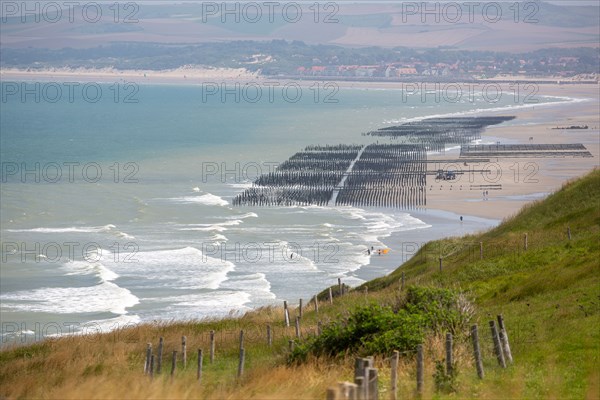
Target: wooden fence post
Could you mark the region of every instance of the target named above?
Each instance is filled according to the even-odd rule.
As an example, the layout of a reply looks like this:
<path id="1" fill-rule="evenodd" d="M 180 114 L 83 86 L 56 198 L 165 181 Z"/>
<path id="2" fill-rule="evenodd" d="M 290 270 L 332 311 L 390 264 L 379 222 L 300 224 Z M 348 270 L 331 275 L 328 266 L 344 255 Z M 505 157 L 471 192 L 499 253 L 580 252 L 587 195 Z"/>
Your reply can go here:
<path id="1" fill-rule="evenodd" d="M 339 295 L 340 297 L 343 293 L 343 288 L 341 280 L 341 278 L 338 278 L 338 289 Z"/>
<path id="2" fill-rule="evenodd" d="M 303 300 L 301 299 L 299 299 L 299 317 L 302 318 L 303 314 Z"/>
<path id="3" fill-rule="evenodd" d="M 150 360 L 150 377 L 153 378 L 154 374 L 154 366 L 155 356 L 156 355 L 152 354 Z"/>
<path id="4" fill-rule="evenodd" d="M 502 368 L 506 368 L 506 365 L 501 344 L 495 322 L 494 320 L 488 322 L 491 330 L 494 348 L 495 353 L 499 364 Z"/>
<path id="5" fill-rule="evenodd" d="M 239 339 L 239 347 L 240 349 L 244 348 L 244 330 L 240 330 Z"/>
<path id="6" fill-rule="evenodd" d="M 483 259 L 483 242 L 481 241 L 479 242 L 480 250 L 480 259 Z"/>
<path id="7" fill-rule="evenodd" d="M 330 286 L 328 291 L 329 295 L 329 300 L 330 304 L 333 304 L 333 296 L 332 289 Z"/>
<path id="8" fill-rule="evenodd" d="M 395 350 L 393 353 L 391 360 L 391 399 L 393 400 L 397 400 L 397 377 L 399 358 L 399 351 Z"/>
<path id="9" fill-rule="evenodd" d="M 272 345 L 272 335 L 271 326 L 269 325 L 267 325 L 267 343 L 270 348 Z"/>
<path id="10" fill-rule="evenodd" d="M 284 318 L 285 326 L 288 327 L 289 327 L 290 322 L 289 319 L 289 314 L 287 302 L 288 301 L 284 301 Z"/>
<path id="11" fill-rule="evenodd" d="M 161 373 L 162 364 L 163 352 L 164 338 L 162 337 L 159 338 L 159 343 L 157 353 L 157 371 L 156 369 L 157 374 Z"/>
<path id="12" fill-rule="evenodd" d="M 443 268 L 443 262 L 442 257 L 439 257 L 439 271 L 442 272 Z"/>
<path id="13" fill-rule="evenodd" d="M 243 374 L 244 370 L 245 356 L 245 350 L 244 348 L 240 348 L 239 352 L 240 354 L 239 359 L 238 370 L 238 374 L 237 375 L 239 379 Z"/>
<path id="14" fill-rule="evenodd" d="M 171 374 L 171 379 L 173 379 L 175 373 L 177 356 L 177 351 L 173 351 L 172 354 Z"/>
<path id="15" fill-rule="evenodd" d="M 347 382 L 339 382 L 338 385 L 338 394 L 342 396 L 340 397 L 345 400 L 358 400 L 358 387 L 355 383 Z"/>
<path id="16" fill-rule="evenodd" d="M 317 336 L 320 336 L 322 332 L 322 323 L 323 322 L 319 321 L 317 323 Z"/>
<path id="17" fill-rule="evenodd" d="M 378 393 L 378 369 L 371 367 L 366 367 L 365 370 L 365 379 L 364 383 L 367 388 L 367 400 L 376 400 L 379 398 Z"/>
<path id="18" fill-rule="evenodd" d="M 449 377 L 453 375 L 453 338 L 452 333 L 447 333 L 446 336 L 446 373 Z"/>
<path id="19" fill-rule="evenodd" d="M 417 370 L 416 376 L 417 380 L 417 392 L 419 395 L 422 394 L 423 390 L 423 377 L 424 373 L 423 356 L 423 346 L 418 344 L 417 349 L 417 366 L 416 370 Z"/>
<path id="20" fill-rule="evenodd" d="M 300 329 L 300 316 L 296 316 L 295 323 L 295 330 L 296 338 L 300 338 L 301 334 Z"/>
<path id="21" fill-rule="evenodd" d="M 326 398 L 328 400 L 338 400 L 338 389 L 339 388 L 331 387 L 327 389 Z"/>
<path id="22" fill-rule="evenodd" d="M 484 373 L 481 354 L 478 335 L 478 328 L 476 324 L 471 327 L 471 335 L 473 346 L 474 352 L 474 356 L 478 377 L 483 380 L 484 377 Z"/>
<path id="23" fill-rule="evenodd" d="M 182 336 L 182 356 L 183 368 L 185 369 L 187 365 L 187 353 L 186 336 Z"/>
<path id="24" fill-rule="evenodd" d="M 197 379 L 200 384 L 201 382 L 202 376 L 203 358 L 203 354 L 202 349 L 198 349 L 197 371 Z"/>
<path id="25" fill-rule="evenodd" d="M 500 340 L 504 354 L 505 358 L 508 362 L 512 364 L 513 360 L 509 342 L 508 335 L 506 331 L 504 323 L 503 317 L 501 314 L 497 316 L 498 324 Z"/>
<path id="26" fill-rule="evenodd" d="M 316 294 L 314 297 L 315 311 L 318 315 L 319 309 L 318 298 Z"/>
<path id="27" fill-rule="evenodd" d="M 528 249 L 528 235 L 526 232 L 524 235 L 524 250 L 527 251 Z"/>
<path id="28" fill-rule="evenodd" d="M 289 351 L 292 352 L 294 351 L 295 343 L 293 340 L 289 340 L 288 343 L 289 347 Z"/>
<path id="29" fill-rule="evenodd" d="M 150 361 L 152 353 L 152 345 L 151 343 L 147 343 L 146 356 L 144 368 L 144 374 L 148 374 L 150 369 Z"/>
<path id="30" fill-rule="evenodd" d="M 209 353 L 210 361 L 211 365 L 214 361 L 215 351 L 215 332 L 216 331 L 212 330 L 210 332 L 210 349 Z"/>

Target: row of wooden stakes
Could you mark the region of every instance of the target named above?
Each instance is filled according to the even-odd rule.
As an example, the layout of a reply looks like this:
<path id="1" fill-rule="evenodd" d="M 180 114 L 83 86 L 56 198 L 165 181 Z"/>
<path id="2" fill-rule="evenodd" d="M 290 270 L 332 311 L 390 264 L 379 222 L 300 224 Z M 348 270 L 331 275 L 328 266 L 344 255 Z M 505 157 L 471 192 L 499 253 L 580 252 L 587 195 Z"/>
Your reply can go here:
<path id="1" fill-rule="evenodd" d="M 377 400 L 379 396 L 377 368 L 373 368 L 373 357 L 356 358 L 354 382 L 340 382 L 335 386 L 327 389 L 326 400 Z M 502 315 L 497 315 L 498 324 L 493 320 L 489 321 L 492 337 L 494 353 L 500 366 L 504 368 L 513 363 L 513 359 L 507 334 Z M 473 348 L 473 352 L 477 374 L 480 379 L 484 379 L 484 372 L 477 325 L 473 325 L 470 332 Z M 418 396 L 423 393 L 424 376 L 423 345 L 418 345 L 416 351 L 416 392 Z M 445 344 L 445 372 L 448 377 L 454 375 L 453 337 L 452 333 L 447 333 Z M 397 384 L 399 351 L 394 351 L 391 359 L 391 400 L 397 400 L 398 396 Z M 404 354 L 415 352 L 404 352 Z"/>

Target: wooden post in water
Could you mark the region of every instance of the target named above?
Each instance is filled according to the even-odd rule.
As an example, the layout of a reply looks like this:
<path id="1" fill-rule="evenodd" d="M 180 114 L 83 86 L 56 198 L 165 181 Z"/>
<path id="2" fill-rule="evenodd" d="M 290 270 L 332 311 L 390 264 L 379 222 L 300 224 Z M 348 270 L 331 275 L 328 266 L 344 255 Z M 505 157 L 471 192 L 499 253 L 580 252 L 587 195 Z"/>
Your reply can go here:
<path id="1" fill-rule="evenodd" d="M 416 358 L 417 364 L 416 370 L 417 386 L 417 393 L 418 395 L 422 394 L 423 390 L 423 378 L 424 374 L 423 355 L 423 347 L 421 344 L 417 346 L 417 360 Z"/>
<path id="2" fill-rule="evenodd" d="M 508 362 L 512 364 L 513 360 L 511 351 L 508 336 L 505 327 L 503 317 L 501 314 L 497 316 L 500 340 L 505 358 Z"/>
<path id="3" fill-rule="evenodd" d="M 284 301 L 284 318 L 285 326 L 288 327 L 289 327 L 290 322 L 289 319 L 289 314 L 287 302 L 288 301 Z"/>
<path id="4" fill-rule="evenodd" d="M 481 354 L 478 335 L 478 328 L 476 324 L 471 327 L 471 335 L 473 346 L 474 352 L 474 356 L 478 377 L 483 380 L 484 377 L 484 373 Z"/>
<path id="5" fill-rule="evenodd" d="M 187 348 L 186 341 L 186 336 L 182 336 L 182 356 L 183 368 L 185 369 L 187 365 L 187 351 L 186 346 Z"/>
<path id="6" fill-rule="evenodd" d="M 403 291 L 405 287 L 405 273 L 406 272 L 402 271 L 401 276 L 401 290 Z"/>
<path id="7" fill-rule="evenodd" d="M 210 361 L 211 365 L 214 361 L 215 351 L 215 332 L 216 331 L 212 330 L 210 332 L 210 351 L 209 353 Z"/>
<path id="8" fill-rule="evenodd" d="M 161 373 L 162 364 L 163 352 L 164 338 L 162 337 L 159 338 L 159 343 L 157 353 L 157 374 Z"/>
<path id="9" fill-rule="evenodd" d="M 269 325 L 267 325 L 267 343 L 270 348 L 272 345 L 272 335 L 271 326 Z"/>
<path id="10" fill-rule="evenodd" d="M 150 370 L 150 361 L 152 353 L 152 345 L 151 343 L 147 343 L 146 356 L 144 368 L 144 374 L 148 374 Z"/>
<path id="11" fill-rule="evenodd" d="M 237 374 L 238 378 L 242 377 L 244 371 L 245 357 L 245 350 L 244 348 L 240 348 L 239 353 L 240 353 L 239 357 L 238 372 Z"/>
<path id="12" fill-rule="evenodd" d="M 202 376 L 203 358 L 203 354 L 202 349 L 198 349 L 197 371 L 197 377 L 198 383 L 201 383 Z"/>
<path id="13" fill-rule="evenodd" d="M 318 297 L 316 294 L 314 297 L 315 312 L 318 314 L 319 310 Z"/>
<path id="14" fill-rule="evenodd" d="M 446 369 L 446 373 L 449 377 L 453 375 L 453 338 L 452 333 L 447 332 L 446 337 Z"/>
<path id="15" fill-rule="evenodd" d="M 488 322 L 491 330 L 494 348 L 494 352 L 497 358 L 499 364 L 502 368 L 506 368 L 506 365 L 502 348 L 499 337 L 498 332 L 495 321 L 493 320 Z"/>
<path id="16" fill-rule="evenodd" d="M 524 250 L 527 251 L 528 249 L 528 235 L 526 232 L 524 235 Z"/>
<path id="17" fill-rule="evenodd" d="M 397 395 L 397 376 L 399 360 L 399 351 L 395 350 L 393 353 L 391 360 L 391 399 L 393 400 L 397 400 L 398 396 Z"/>
<path id="18" fill-rule="evenodd" d="M 333 298 L 332 289 L 330 286 L 328 291 L 329 293 L 329 300 L 330 304 L 333 304 Z"/>
<path id="19" fill-rule="evenodd" d="M 302 318 L 303 314 L 303 300 L 301 299 L 299 299 L 299 317 Z"/>
<path id="20" fill-rule="evenodd" d="M 295 323 L 295 330 L 296 338 L 300 338 L 301 333 L 300 330 L 300 316 L 296 316 Z"/>
<path id="21" fill-rule="evenodd" d="M 176 366 L 177 355 L 177 351 L 173 351 L 172 354 L 171 374 L 171 379 L 175 378 L 174 377 Z"/>

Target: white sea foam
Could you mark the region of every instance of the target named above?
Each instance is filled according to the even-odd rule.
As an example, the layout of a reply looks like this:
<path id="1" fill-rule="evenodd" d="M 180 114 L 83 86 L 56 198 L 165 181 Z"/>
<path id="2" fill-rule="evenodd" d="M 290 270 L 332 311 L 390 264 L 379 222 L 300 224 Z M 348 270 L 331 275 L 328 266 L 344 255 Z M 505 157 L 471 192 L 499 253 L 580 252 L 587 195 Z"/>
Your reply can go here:
<path id="1" fill-rule="evenodd" d="M 220 234 L 216 234 L 212 236 L 211 235 L 210 241 L 215 242 L 224 242 L 228 241 L 228 238 L 225 236 Z"/>
<path id="2" fill-rule="evenodd" d="M 241 220 L 248 218 L 258 218 L 258 216 L 256 213 L 252 212 L 249 212 L 241 215 L 237 215 L 226 217 L 229 219 L 243 219 Z"/>
<path id="3" fill-rule="evenodd" d="M 432 114 L 418 117 L 406 118 L 387 120 L 382 123 L 387 124 L 400 124 L 410 122 L 414 122 L 432 118 L 460 117 L 486 113 L 501 112 L 538 107 L 547 107 L 578 103 L 590 101 L 590 99 L 553 96 L 543 96 L 546 98 L 553 98 L 561 101 L 525 104 L 509 105 L 505 106 L 488 108 L 479 108 L 465 111 L 441 114 Z M 482 99 L 481 102 L 486 101 Z"/>
<path id="4" fill-rule="evenodd" d="M 182 289 L 217 289 L 221 283 L 227 279 L 227 274 L 234 270 L 235 265 L 231 262 L 203 254 L 201 250 L 191 247 L 177 249 L 140 252 L 134 255 L 137 262 L 127 263 L 115 263 L 112 267 L 117 273 L 124 277 L 136 277 L 138 287 L 153 288 L 158 286 Z"/>
<path id="5" fill-rule="evenodd" d="M 210 206 L 227 206 L 229 203 L 222 198 L 216 195 L 209 193 L 198 196 L 185 196 L 165 199 L 174 203 L 185 204 L 200 204 Z"/>
<path id="6" fill-rule="evenodd" d="M 11 310 L 21 311 L 65 314 L 111 312 L 115 314 L 126 314 L 126 309 L 139 303 L 139 299 L 128 290 L 120 287 L 111 282 L 104 282 L 95 286 L 81 287 L 74 287 L 42 288 L 25 291 L 11 292 L 0 295 L 2 302 L 2 307 Z"/>
<path id="7" fill-rule="evenodd" d="M 228 290 L 220 290 L 204 293 L 198 293 L 175 296 L 166 296 L 144 299 L 144 303 L 151 303 L 156 305 L 152 310 L 157 314 L 153 315 L 156 319 L 195 319 L 207 317 L 220 317 L 228 315 L 234 312 L 240 314 L 250 309 L 244 306 L 251 301 L 251 296 L 248 292 Z M 169 305 L 162 307 L 158 306 L 158 303 L 165 303 Z"/>
<path id="8" fill-rule="evenodd" d="M 243 223 L 243 221 L 239 219 L 234 220 L 230 220 L 221 222 L 214 224 L 187 224 L 182 227 L 177 229 L 181 231 L 212 231 L 221 232 L 226 231 L 228 226 L 235 226 L 239 225 Z"/>
<path id="9" fill-rule="evenodd" d="M 66 276 L 75 275 L 84 275 L 93 274 L 99 277 L 102 282 L 106 282 L 113 281 L 120 276 L 99 262 L 79 261 L 70 261 L 62 265 L 62 269 L 67 271 Z M 103 251 L 103 257 L 110 257 L 104 253 L 108 251 L 104 250 Z"/>
<path id="10" fill-rule="evenodd" d="M 53 228 L 45 227 L 26 229 L 7 229 L 8 232 L 26 232 L 49 233 L 91 233 L 106 232 L 110 231 L 115 228 L 115 225 L 110 224 L 105 226 L 95 227 L 75 227 Z"/>
<path id="11" fill-rule="evenodd" d="M 262 273 L 254 273 L 252 274 L 237 276 L 228 280 L 221 285 L 221 289 L 240 291 L 250 293 L 252 302 L 257 302 L 264 303 L 277 297 L 271 292 L 271 283 L 266 279 L 266 275 Z"/>

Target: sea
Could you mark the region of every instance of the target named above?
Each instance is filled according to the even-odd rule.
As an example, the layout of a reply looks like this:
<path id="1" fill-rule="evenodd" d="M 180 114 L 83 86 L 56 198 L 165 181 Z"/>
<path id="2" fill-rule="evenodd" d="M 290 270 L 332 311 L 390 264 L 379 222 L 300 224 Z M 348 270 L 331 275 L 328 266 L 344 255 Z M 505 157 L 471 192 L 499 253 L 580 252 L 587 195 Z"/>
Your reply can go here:
<path id="1" fill-rule="evenodd" d="M 192 84 L 70 83 L 3 82 L 0 115 L 0 155 L 2 166 L 0 223 L 1 227 L 0 310 L 2 345 L 39 340 L 60 335 L 105 332 L 137 323 L 183 321 L 238 315 L 255 308 L 307 299 L 339 280 L 352 287 L 392 271 L 427 241 L 450 235 L 461 235 L 495 226 L 499 221 L 472 217 L 460 223 L 457 215 L 430 209 L 405 210 L 349 207 L 232 207 L 232 198 L 249 186 L 259 174 L 270 172 L 289 157 L 309 145 L 362 144 L 377 140 L 362 133 L 407 121 L 443 115 L 511 115 L 514 109 L 572 102 L 571 98 L 537 97 L 535 105 L 507 93 L 491 102 L 485 91 L 462 97 L 408 95 L 404 90 L 302 84 L 260 93 L 255 87 Z M 390 248 L 386 255 L 377 255 L 377 249 Z M 508 124 L 536 123 L 517 119 Z"/>

